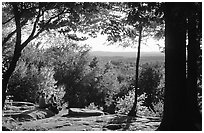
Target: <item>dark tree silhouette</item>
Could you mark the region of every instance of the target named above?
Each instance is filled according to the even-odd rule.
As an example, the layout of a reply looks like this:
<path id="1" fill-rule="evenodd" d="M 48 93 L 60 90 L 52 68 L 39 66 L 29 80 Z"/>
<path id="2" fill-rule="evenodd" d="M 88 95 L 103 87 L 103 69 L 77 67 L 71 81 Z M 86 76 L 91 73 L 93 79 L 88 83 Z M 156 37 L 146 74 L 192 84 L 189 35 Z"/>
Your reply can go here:
<path id="1" fill-rule="evenodd" d="M 200 124 L 198 111 L 196 99 L 197 97 L 195 92 L 196 88 L 195 82 L 193 83 L 187 83 L 190 82 L 186 79 L 194 78 L 190 80 L 196 80 L 197 77 L 193 75 L 195 68 L 191 70 L 191 65 L 196 63 L 189 58 L 196 57 L 196 51 L 194 50 L 188 49 L 188 72 L 186 75 L 186 45 L 187 23 L 187 14 L 186 14 L 188 10 L 192 10 L 192 8 L 186 8 L 194 3 L 165 3 L 165 12 L 164 10 L 165 18 L 165 89 L 164 110 L 163 117 L 162 121 L 158 130 L 201 130 L 198 125 Z M 191 26 L 189 33 L 189 46 L 187 47 L 195 49 L 194 43 L 192 47 L 191 41 L 196 39 L 191 30 L 196 30 L 195 25 L 193 27 L 194 22 L 190 22 L 192 18 L 188 22 Z M 188 78 L 185 77 L 188 76 Z"/>

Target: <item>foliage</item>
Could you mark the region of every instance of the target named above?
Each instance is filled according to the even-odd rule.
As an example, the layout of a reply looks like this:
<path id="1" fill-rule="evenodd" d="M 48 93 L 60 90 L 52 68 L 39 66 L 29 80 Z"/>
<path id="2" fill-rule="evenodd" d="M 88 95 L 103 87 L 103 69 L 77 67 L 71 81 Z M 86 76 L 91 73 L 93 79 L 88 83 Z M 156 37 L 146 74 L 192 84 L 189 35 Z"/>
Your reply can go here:
<path id="1" fill-rule="evenodd" d="M 81 85 L 81 90 L 84 90 L 80 93 L 83 94 L 80 96 L 82 99 L 81 103 L 83 103 L 88 106 L 89 104 L 93 102 L 95 104 L 99 107 L 102 107 L 104 111 L 109 112 L 109 113 L 114 112 L 115 108 L 114 106 L 115 98 L 116 94 L 118 94 L 120 90 L 120 85 L 117 79 L 117 75 L 116 71 L 112 68 L 111 64 L 107 63 L 101 66 L 100 67 L 98 63 L 94 68 L 89 69 L 89 72 L 88 72 L 80 83 Z M 94 60 L 96 59 L 94 58 L 93 58 Z M 92 59 L 91 63 L 93 61 Z"/>
<path id="2" fill-rule="evenodd" d="M 163 107 L 163 99 L 164 91 L 163 93 L 164 85 L 164 74 L 162 65 L 157 62 L 155 63 L 150 63 L 152 64 L 147 63 L 143 64 L 140 69 L 139 84 L 138 93 L 136 94 L 140 97 L 137 98 L 138 102 L 137 107 L 137 114 L 143 115 L 154 116 L 160 116 L 162 115 Z M 130 89 L 128 92 L 124 97 L 118 98 L 117 103 L 117 112 L 119 113 L 123 113 L 127 114 L 128 112 L 131 108 L 135 98 L 133 92 L 134 94 L 134 89 L 132 89 L 128 88 Z M 133 78 L 131 82 L 130 86 L 131 88 L 131 84 L 134 88 L 135 79 Z M 151 107 L 150 109 L 150 104 L 152 104 L 153 108 L 155 110 L 155 114 L 153 111 Z M 150 102 L 148 99 L 149 99 L 150 99 L 150 95 L 152 97 Z"/>
<path id="3" fill-rule="evenodd" d="M 105 105 L 104 106 L 103 105 L 104 111 L 110 112 L 114 112 L 115 108 L 114 110 L 114 104 L 115 100 L 114 97 L 118 92 L 119 94 L 120 88 L 119 90 L 120 86 L 120 85 L 117 79 L 117 75 L 115 70 L 112 68 L 111 64 L 107 63 L 105 66 L 104 73 L 101 78 L 97 84 L 97 88 L 100 89 L 101 93 L 103 97 L 102 96 L 102 101 L 103 101 Z"/>
<path id="4" fill-rule="evenodd" d="M 161 100 L 155 104 L 154 105 L 154 109 L 156 112 L 157 113 L 153 115 L 158 116 L 162 117 L 163 116 L 164 106 L 164 102 L 165 101 Z"/>
<path id="5" fill-rule="evenodd" d="M 61 44 L 55 45 L 51 47 L 44 49 L 40 48 L 35 44 L 28 45 L 24 51 L 20 61 L 25 65 L 18 64 L 19 70 L 22 71 L 17 74 L 26 75 L 26 79 L 30 79 L 34 78 L 38 81 L 34 82 L 33 80 L 27 84 L 35 84 L 35 93 L 40 90 L 45 92 L 49 95 L 55 93 L 57 98 L 58 104 L 61 105 L 65 102 L 71 107 L 88 107 L 92 108 L 96 107 L 110 113 L 115 113 L 118 107 L 117 103 L 120 98 L 124 99 L 133 86 L 132 82 L 134 75 L 135 70 L 133 66 L 134 60 L 128 60 L 125 58 L 99 58 L 95 57 L 91 58 L 89 55 L 87 46 L 80 46 L 76 43 L 72 41 L 65 43 L 61 38 Z M 12 78 L 13 82 L 20 83 L 17 79 L 18 76 L 15 77 L 17 78 Z M 129 110 L 131 106 L 130 107 L 120 108 L 122 109 Z M 129 103 L 134 102 L 129 100 L 133 98 L 127 98 Z M 28 75 L 27 72 L 30 68 L 30 72 Z M 158 67 L 155 67 L 155 71 Z M 21 84 L 25 84 L 22 81 Z M 25 90 L 30 90 L 26 88 Z M 21 93 L 28 92 L 25 91 Z M 140 102 L 143 103 L 144 101 Z"/>
<path id="6" fill-rule="evenodd" d="M 134 98 L 135 98 L 134 95 L 134 91 L 135 90 L 129 91 L 127 95 L 126 94 L 124 98 L 119 98 L 117 101 L 116 109 L 117 109 L 116 113 L 128 114 L 129 110 L 131 110 L 132 106 L 133 106 Z"/>
<path id="7" fill-rule="evenodd" d="M 2 74 L 4 74 L 8 69 L 10 63 L 12 59 L 13 51 L 14 51 L 13 42 L 11 41 L 12 42 L 8 42 L 7 45 L 3 45 L 2 48 Z"/>
<path id="8" fill-rule="evenodd" d="M 47 61 L 54 65 L 55 74 L 54 77 L 57 81 L 57 84 L 58 86 L 63 85 L 65 86 L 65 92 L 66 92 L 63 98 L 66 103 L 68 101 L 70 106 L 77 106 L 79 102 L 78 100 L 79 94 L 76 93 L 80 92 L 80 87 L 81 89 L 79 82 L 81 81 L 85 74 L 86 73 L 85 68 L 86 67 L 88 63 L 87 54 L 88 51 L 84 50 L 85 51 L 74 52 L 70 51 L 68 46 L 67 46 L 63 48 L 63 52 L 59 49 L 56 47 L 51 48 L 47 50 L 46 54 L 48 54 L 52 53 L 51 56 L 53 57 L 49 58 L 46 58 L 50 61 Z"/>
<path id="9" fill-rule="evenodd" d="M 13 100 L 18 101 L 26 101 L 35 103 L 36 102 L 37 92 L 43 91 L 47 93 L 45 94 L 49 94 L 53 92 L 55 88 L 55 85 L 54 85 L 56 82 L 53 77 L 53 70 L 49 68 L 46 67 L 41 69 L 39 72 L 38 69 L 35 65 L 26 65 L 25 62 L 19 62 L 19 64 L 12 76 L 9 83 L 8 90 L 8 94 L 12 95 L 13 96 Z"/>
<path id="10" fill-rule="evenodd" d="M 37 92 L 42 92 L 42 91 L 49 95 L 50 94 L 55 92 L 56 85 L 55 87 L 56 82 L 53 76 L 55 72 L 54 72 L 53 68 L 48 66 L 44 66 L 42 63 L 42 52 L 38 48 L 34 48 L 34 45 L 30 45 L 23 51 L 22 56 L 17 65 L 16 69 L 13 74 L 10 80 L 8 87 L 8 93 L 14 96 L 13 99 L 19 101 L 25 101 L 36 102 Z"/>
<path id="11" fill-rule="evenodd" d="M 41 91 L 45 92 L 45 94 L 51 95 L 49 94 L 55 93 L 55 87 L 56 89 L 55 83 L 56 85 L 56 80 L 54 79 L 54 75 L 55 73 L 53 68 L 44 67 L 40 69 L 40 74 L 42 75 L 43 79 L 41 79 L 41 82 L 39 86 L 41 90 Z"/>
<path id="12" fill-rule="evenodd" d="M 26 62 L 19 62 L 19 66 L 17 67 L 15 71 L 11 77 L 8 87 L 8 94 L 13 96 L 13 100 L 18 101 L 24 101 L 35 102 L 35 95 L 32 95 L 36 93 L 37 93 L 38 89 L 38 83 L 40 82 L 38 76 L 36 68 L 34 66 L 30 66 L 30 69 L 28 69 L 25 63 Z"/>
<path id="13" fill-rule="evenodd" d="M 139 88 L 140 88 L 138 93 L 146 93 L 147 97 L 144 104 L 146 104 L 146 106 L 150 105 L 150 104 L 158 101 L 162 99 L 159 99 L 161 96 L 157 94 L 162 93 L 159 87 L 158 86 L 160 85 L 162 74 L 164 75 L 164 73 L 162 73 L 162 68 L 159 63 L 151 63 L 153 64 L 145 63 L 147 64 L 143 64 L 141 68 L 142 68 L 141 71 L 139 78 Z"/>

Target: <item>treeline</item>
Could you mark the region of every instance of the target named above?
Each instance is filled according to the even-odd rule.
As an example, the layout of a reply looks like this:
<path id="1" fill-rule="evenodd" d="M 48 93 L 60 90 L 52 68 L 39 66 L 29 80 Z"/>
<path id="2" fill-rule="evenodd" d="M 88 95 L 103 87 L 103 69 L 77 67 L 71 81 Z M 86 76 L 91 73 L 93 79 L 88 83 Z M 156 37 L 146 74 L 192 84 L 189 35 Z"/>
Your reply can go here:
<path id="1" fill-rule="evenodd" d="M 36 44 L 32 43 L 24 50 L 15 70 L 11 77 L 8 87 L 8 95 L 12 96 L 14 101 L 26 101 L 35 103 L 38 96 L 38 92 L 44 92 L 48 95 L 52 94 L 56 94 L 58 103 L 60 105 L 66 103 L 68 107 L 89 107 L 94 105 L 97 108 L 109 113 L 127 113 L 128 109 L 131 107 L 134 100 L 129 97 L 131 95 L 134 97 L 133 89 L 134 91 L 135 73 L 135 62 L 126 61 L 126 59 L 110 60 L 109 61 L 90 56 L 89 51 L 89 47 L 85 46 L 80 46 L 70 41 L 69 44 L 64 45 L 55 45 L 46 49 L 40 48 Z M 141 65 L 138 95 L 142 106 L 146 107 L 153 111 L 157 103 L 161 104 L 163 100 L 164 78 L 164 68 L 163 63 L 156 62 L 158 63 L 145 64 Z M 3 69 L 7 69 L 6 57 L 3 64 Z M 128 99 L 131 103 L 126 103 Z M 125 108 L 128 104 L 129 108 Z"/>

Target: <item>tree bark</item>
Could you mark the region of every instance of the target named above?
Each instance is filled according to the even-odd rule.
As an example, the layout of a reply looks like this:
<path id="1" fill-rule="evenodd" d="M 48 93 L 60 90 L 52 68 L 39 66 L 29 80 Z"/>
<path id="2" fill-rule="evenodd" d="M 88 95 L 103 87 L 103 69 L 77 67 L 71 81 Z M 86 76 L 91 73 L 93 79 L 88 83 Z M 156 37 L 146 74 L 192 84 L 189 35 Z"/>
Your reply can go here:
<path id="1" fill-rule="evenodd" d="M 143 28 L 141 25 L 139 28 L 139 36 L 138 45 L 138 49 L 136 61 L 136 67 L 135 82 L 135 98 L 132 109 L 131 110 L 128 114 L 128 116 L 136 116 L 137 110 L 137 95 L 138 81 L 139 68 L 140 54 L 141 45 L 142 33 Z"/>
<path id="2" fill-rule="evenodd" d="M 189 111 L 193 107 L 190 107 L 188 101 L 193 99 L 188 99 L 186 83 L 186 24 L 185 7 L 186 9 L 185 3 L 165 3 L 165 92 L 164 107 L 163 118 L 158 130 L 164 130 L 171 131 L 175 130 L 180 131 L 192 130 L 196 130 L 195 126 L 193 125 L 192 120 L 188 117 L 192 115 Z"/>

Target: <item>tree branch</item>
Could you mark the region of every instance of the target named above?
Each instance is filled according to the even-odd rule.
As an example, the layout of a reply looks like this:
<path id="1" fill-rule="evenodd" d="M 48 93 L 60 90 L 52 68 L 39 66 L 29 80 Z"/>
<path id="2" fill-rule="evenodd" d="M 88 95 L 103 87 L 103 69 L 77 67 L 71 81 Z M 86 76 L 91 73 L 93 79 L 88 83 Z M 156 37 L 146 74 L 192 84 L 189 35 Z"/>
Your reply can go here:
<path id="1" fill-rule="evenodd" d="M 45 24 L 46 25 L 52 21 L 50 20 L 52 20 L 57 17 L 58 17 L 64 13 L 66 12 L 63 11 L 58 14 L 50 18 Z"/>
<path id="2" fill-rule="evenodd" d="M 3 46 L 16 32 L 16 30 L 15 30 L 9 34 L 8 35 L 8 36 L 3 39 L 2 44 Z"/>
<path id="3" fill-rule="evenodd" d="M 7 35 L 8 36 L 4 38 L 2 42 L 2 46 L 3 45 L 15 34 L 17 30 L 14 30 L 14 31 Z M 20 25 L 22 27 L 27 21 L 28 20 L 24 20 Z"/>
<path id="4" fill-rule="evenodd" d="M 37 36 L 38 38 L 38 35 L 44 31 L 46 27 L 46 25 L 48 25 L 51 21 L 52 20 L 57 17 L 63 14 L 64 13 L 66 12 L 63 11 L 56 15 L 52 17 L 44 24 L 45 26 L 41 28 L 39 32 L 35 35 L 34 34 L 36 29 L 37 23 L 39 20 L 40 15 L 39 14 L 40 14 L 40 10 L 38 15 L 39 15 L 39 16 L 36 20 L 34 26 L 33 25 L 33 30 L 31 34 L 28 38 L 21 46 L 23 48 L 32 40 L 36 38 Z"/>
<path id="5" fill-rule="evenodd" d="M 37 26 L 37 24 L 39 20 L 41 13 L 40 15 L 41 9 L 39 9 L 39 12 L 36 19 L 35 23 L 34 23 L 32 31 L 30 35 L 24 43 L 22 43 L 21 48 L 22 49 L 32 40 L 36 30 Z"/>
<path id="6" fill-rule="evenodd" d="M 4 25 L 10 21 L 14 18 L 14 16 L 12 17 L 6 21 L 1 23 Z"/>
<path id="7" fill-rule="evenodd" d="M 13 3 L 12 6 L 13 6 L 14 18 L 15 18 L 16 30 L 17 34 L 16 35 L 16 43 L 15 50 L 17 50 L 21 44 L 21 28 L 20 19 L 21 15 L 19 11 L 18 12 L 18 8 L 17 3 Z"/>

